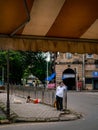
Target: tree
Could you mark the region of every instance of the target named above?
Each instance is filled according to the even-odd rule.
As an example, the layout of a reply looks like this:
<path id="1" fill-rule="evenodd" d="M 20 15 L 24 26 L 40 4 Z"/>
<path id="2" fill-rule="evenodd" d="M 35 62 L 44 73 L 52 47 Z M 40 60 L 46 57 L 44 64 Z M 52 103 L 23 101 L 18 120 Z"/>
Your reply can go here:
<path id="1" fill-rule="evenodd" d="M 9 58 L 10 62 L 9 60 L 10 64 L 10 83 L 14 83 L 19 84 L 21 83 L 21 79 L 24 72 L 25 66 L 25 57 L 18 51 L 10 51 L 9 56 Z"/>
<path id="2" fill-rule="evenodd" d="M 5 77 L 3 77 L 3 78 L 5 78 L 5 79 L 3 79 L 5 81 L 6 78 L 8 78 L 5 75 L 8 75 L 6 73 L 7 64 L 6 64 L 6 54 L 8 53 L 6 51 L 2 51 L 2 50 L 0 51 L 0 81 L 2 81 L 2 72 Z M 5 69 L 2 71 L 2 69 Z M 4 72 L 3 72 L 4 71 Z"/>
<path id="3" fill-rule="evenodd" d="M 31 74 L 32 74 L 37 77 L 43 82 L 44 82 L 46 75 L 46 59 L 45 55 L 41 52 L 35 52 L 29 51 L 25 52 L 21 51 L 9 51 L 9 62 L 10 66 L 9 71 L 9 82 L 12 83 L 19 84 L 21 83 L 21 79 L 26 77 Z M 7 58 L 6 60 L 7 56 L 7 51 L 0 51 L 0 81 L 2 78 L 2 67 L 4 67 L 4 78 L 5 78 L 4 80 L 6 83 L 7 79 Z"/>
<path id="4" fill-rule="evenodd" d="M 38 79 L 44 83 L 46 75 L 46 56 L 42 53 L 44 52 L 33 52 L 29 51 L 27 52 L 21 52 L 24 53 L 25 57 L 26 57 L 26 61 L 24 62 L 28 65 L 26 65 L 27 67 L 25 71 L 26 73 L 23 74 L 27 74 L 28 71 L 28 74 L 32 73 L 32 74 L 38 78 Z"/>

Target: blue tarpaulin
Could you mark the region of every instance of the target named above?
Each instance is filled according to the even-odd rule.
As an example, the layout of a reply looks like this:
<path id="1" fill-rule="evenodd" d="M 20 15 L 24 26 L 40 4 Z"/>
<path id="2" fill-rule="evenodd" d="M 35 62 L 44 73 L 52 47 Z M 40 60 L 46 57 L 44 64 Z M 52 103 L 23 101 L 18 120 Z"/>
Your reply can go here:
<path id="1" fill-rule="evenodd" d="M 57 73 L 53 73 L 48 77 L 44 79 L 47 81 L 51 81 L 54 77 L 55 79 L 56 74 Z"/>

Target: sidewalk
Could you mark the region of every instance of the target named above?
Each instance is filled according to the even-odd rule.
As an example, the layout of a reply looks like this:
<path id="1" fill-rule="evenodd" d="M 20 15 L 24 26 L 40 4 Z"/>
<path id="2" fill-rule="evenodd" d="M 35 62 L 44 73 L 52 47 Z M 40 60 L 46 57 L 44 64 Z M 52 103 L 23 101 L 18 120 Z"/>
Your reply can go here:
<path id="1" fill-rule="evenodd" d="M 23 97 L 18 97 L 14 95 L 11 95 L 10 98 L 10 116 L 13 120 L 15 122 L 43 122 L 52 121 L 50 122 L 55 121 L 66 121 L 79 119 L 82 116 L 79 114 L 67 111 L 65 112 L 57 111 L 56 108 L 52 107 L 53 106 L 45 105 L 40 103 L 36 104 L 30 103 L 26 103 L 26 99 L 22 98 Z M 2 102 L 5 106 L 6 108 L 6 100 L 7 102 L 6 98 L 6 96 L 7 98 L 6 93 L 0 93 L 0 102 Z M 16 100 L 13 100 L 14 99 Z"/>

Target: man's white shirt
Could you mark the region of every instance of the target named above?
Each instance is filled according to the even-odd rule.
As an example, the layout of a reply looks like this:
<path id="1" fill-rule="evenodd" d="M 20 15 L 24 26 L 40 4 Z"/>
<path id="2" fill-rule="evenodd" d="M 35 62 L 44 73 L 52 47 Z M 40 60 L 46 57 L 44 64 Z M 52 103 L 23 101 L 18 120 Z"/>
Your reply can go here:
<path id="1" fill-rule="evenodd" d="M 56 90 L 56 96 L 62 97 L 63 98 L 64 91 L 68 90 L 67 89 L 67 87 L 65 86 L 60 87 L 62 86 L 58 86 Z"/>

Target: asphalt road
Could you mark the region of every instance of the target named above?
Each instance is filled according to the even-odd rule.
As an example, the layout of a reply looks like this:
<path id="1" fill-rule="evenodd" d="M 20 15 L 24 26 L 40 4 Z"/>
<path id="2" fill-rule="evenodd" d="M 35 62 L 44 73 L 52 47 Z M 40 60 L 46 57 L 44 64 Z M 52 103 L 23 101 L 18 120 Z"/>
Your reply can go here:
<path id="1" fill-rule="evenodd" d="M 59 129 L 66 130 L 98 130 L 98 93 L 84 92 L 68 92 L 67 96 L 68 98 L 68 102 L 67 106 L 68 108 L 73 110 L 77 112 L 79 112 L 83 114 L 83 118 L 73 121 L 56 122 L 38 123 L 27 123 L 7 125 L 2 125 L 0 126 L 0 130 L 15 130 L 19 129 L 24 130 L 54 130 L 54 129 L 57 130 L 61 130 Z"/>

